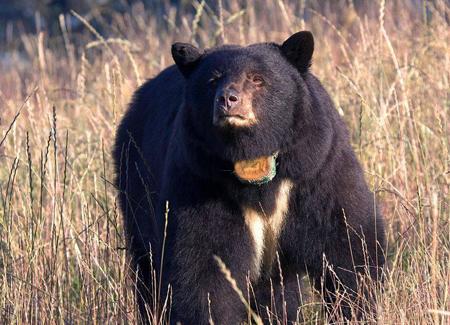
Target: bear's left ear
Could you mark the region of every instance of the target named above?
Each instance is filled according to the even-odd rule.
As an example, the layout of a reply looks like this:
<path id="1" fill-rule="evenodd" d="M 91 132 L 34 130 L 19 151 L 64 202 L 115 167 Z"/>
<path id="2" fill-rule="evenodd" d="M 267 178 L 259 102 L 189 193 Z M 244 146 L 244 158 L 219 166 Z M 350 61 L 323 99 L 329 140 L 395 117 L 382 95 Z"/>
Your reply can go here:
<path id="1" fill-rule="evenodd" d="M 171 50 L 172 56 L 178 68 L 182 74 L 186 77 L 188 77 L 195 67 L 201 57 L 203 53 L 199 49 L 192 45 L 187 43 L 173 43 Z"/>
<path id="2" fill-rule="evenodd" d="M 312 33 L 308 31 L 302 31 L 294 34 L 287 39 L 281 46 L 281 50 L 285 57 L 302 73 L 307 72 L 311 64 L 312 55 L 314 50 L 314 39 Z"/>

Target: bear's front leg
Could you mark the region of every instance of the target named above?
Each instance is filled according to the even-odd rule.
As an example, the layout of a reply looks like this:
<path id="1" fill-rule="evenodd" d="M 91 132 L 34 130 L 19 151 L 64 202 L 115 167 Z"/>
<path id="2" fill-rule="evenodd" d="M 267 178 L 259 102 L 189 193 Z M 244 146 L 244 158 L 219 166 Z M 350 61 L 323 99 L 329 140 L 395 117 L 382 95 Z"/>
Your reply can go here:
<path id="1" fill-rule="evenodd" d="M 169 233 L 167 255 L 168 262 L 163 274 L 170 284 L 173 291 L 173 297 L 171 323 L 181 322 L 183 324 L 209 324 L 211 319 L 215 324 L 238 324 L 247 318 L 246 308 L 218 265 L 217 261 L 214 256 L 220 257 L 230 271 L 238 286 L 245 296 L 247 291 L 246 278 L 251 266 L 252 254 L 252 245 L 241 213 L 237 207 L 233 208 L 221 202 L 210 202 L 198 206 L 179 209 L 173 213 L 175 218 L 172 229 Z"/>
<path id="2" fill-rule="evenodd" d="M 370 218 L 368 222 L 357 224 L 337 224 L 328 232 L 327 241 L 322 243 L 324 248 L 322 256 L 317 258 L 317 264 L 309 268 L 316 271 L 314 275 L 316 289 L 322 292 L 325 300 L 328 315 L 332 323 L 343 318 L 347 321 L 356 320 L 368 322 L 376 321 L 376 315 L 372 292 L 381 278 L 384 261 L 382 246 L 384 239 L 383 230 L 381 226 L 378 234 L 375 223 L 371 222 Z"/>

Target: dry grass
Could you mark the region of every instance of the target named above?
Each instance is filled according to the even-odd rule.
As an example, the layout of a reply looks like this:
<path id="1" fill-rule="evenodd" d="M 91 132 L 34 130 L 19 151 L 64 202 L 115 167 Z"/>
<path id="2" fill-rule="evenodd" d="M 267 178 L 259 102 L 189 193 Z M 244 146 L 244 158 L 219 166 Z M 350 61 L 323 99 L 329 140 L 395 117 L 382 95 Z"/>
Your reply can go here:
<path id="1" fill-rule="evenodd" d="M 375 3 L 364 15 L 349 7 L 322 15 L 304 5 L 304 1 L 273 1 L 265 0 L 240 7 L 236 1 L 222 8 L 223 16 L 219 18 L 202 2 L 197 5 L 197 14 L 182 16 L 172 8 L 164 20 L 153 17 L 136 6 L 132 9 L 133 15 L 116 15 L 108 28 L 113 38 L 103 38 L 87 26 L 86 31 L 92 38 L 76 45 L 64 19 L 60 19 L 62 40 L 58 46 L 49 40 L 45 31 L 32 35 L 22 35 L 20 39 L 21 52 L 13 51 L 11 63 L 1 65 L 0 93 L 0 323 L 129 323 L 136 319 L 132 282 L 130 278 L 115 190 L 111 183 L 113 178 L 110 152 L 115 128 L 134 90 L 143 79 L 154 76 L 170 63 L 169 46 L 175 40 L 190 40 L 202 46 L 210 46 L 221 40 L 244 44 L 268 40 L 281 41 L 298 29 L 308 29 L 314 32 L 317 44 L 312 70 L 324 83 L 351 130 L 353 145 L 364 167 L 369 185 L 379 196 L 386 217 L 389 243 L 389 267 L 383 292 L 377 291 L 380 324 L 448 324 L 450 320 L 449 125 L 450 99 L 449 87 L 450 67 L 450 8 L 445 0 L 435 1 L 422 11 L 405 1 Z M 322 323 L 322 315 L 306 305 L 307 323 Z M 175 17 L 185 17 L 176 23 Z"/>

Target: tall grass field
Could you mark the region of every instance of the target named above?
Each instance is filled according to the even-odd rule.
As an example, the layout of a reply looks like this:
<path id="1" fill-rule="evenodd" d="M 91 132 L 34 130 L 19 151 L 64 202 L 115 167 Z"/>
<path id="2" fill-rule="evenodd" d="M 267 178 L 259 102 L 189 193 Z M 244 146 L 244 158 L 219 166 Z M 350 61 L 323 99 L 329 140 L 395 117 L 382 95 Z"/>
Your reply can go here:
<path id="1" fill-rule="evenodd" d="M 134 324 L 138 319 L 135 291 L 117 199 L 111 154 L 116 128 L 136 88 L 171 64 L 170 45 L 176 41 L 191 42 L 203 48 L 223 43 L 246 44 L 269 41 L 281 42 L 297 30 L 311 30 L 316 42 L 311 71 L 321 80 L 350 129 L 352 144 L 363 166 L 369 186 L 376 195 L 386 220 L 388 244 L 384 285 L 375 290 L 378 324 L 450 324 L 450 54 L 450 5 L 448 1 L 367 1 L 362 5 L 348 1 L 330 1 L 328 5 L 320 6 L 314 1 L 291 0 L 199 1 L 180 9 L 166 1 L 147 10 L 138 1 L 123 12 L 110 12 L 104 21 L 101 12 L 86 15 L 74 11 L 59 16 L 56 32 L 38 26 L 33 32 L 13 30 L 14 37 L 2 47 L 0 54 L 0 324 Z M 309 289 L 305 277 L 305 304 L 299 307 L 299 324 L 324 324 L 327 319 L 321 309 L 321 298 Z M 160 310 L 151 317 L 155 324 L 165 324 L 170 316 L 171 298 L 162 296 Z M 272 324 L 285 324 L 282 315 L 274 315 Z"/>

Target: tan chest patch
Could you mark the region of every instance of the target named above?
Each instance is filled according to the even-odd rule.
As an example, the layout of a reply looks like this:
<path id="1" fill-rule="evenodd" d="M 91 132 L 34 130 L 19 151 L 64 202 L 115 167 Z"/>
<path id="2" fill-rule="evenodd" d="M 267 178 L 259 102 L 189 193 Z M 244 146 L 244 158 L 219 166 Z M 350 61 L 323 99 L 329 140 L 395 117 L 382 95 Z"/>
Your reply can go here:
<path id="1" fill-rule="evenodd" d="M 284 224 L 286 213 L 288 212 L 290 195 L 293 184 L 290 180 L 283 180 L 280 185 L 276 197 L 275 209 L 271 215 L 264 215 L 264 211 L 256 211 L 253 209 L 247 208 L 243 208 L 243 212 L 246 224 L 250 232 L 253 241 L 255 254 L 254 253 L 251 274 L 252 280 L 258 279 L 261 273 L 263 264 L 270 267 L 275 257 L 278 243 L 278 239 Z"/>

